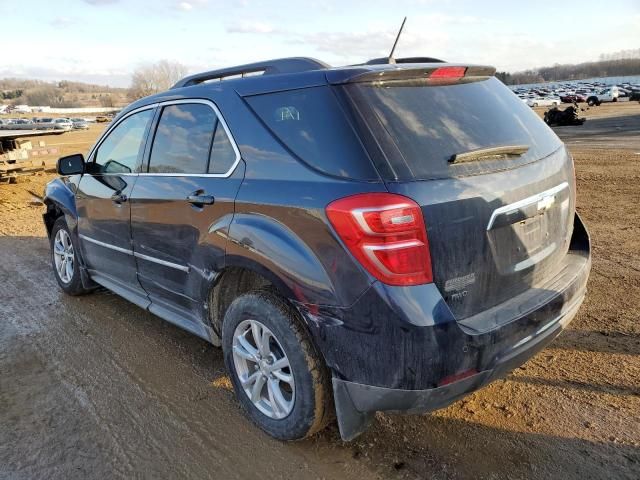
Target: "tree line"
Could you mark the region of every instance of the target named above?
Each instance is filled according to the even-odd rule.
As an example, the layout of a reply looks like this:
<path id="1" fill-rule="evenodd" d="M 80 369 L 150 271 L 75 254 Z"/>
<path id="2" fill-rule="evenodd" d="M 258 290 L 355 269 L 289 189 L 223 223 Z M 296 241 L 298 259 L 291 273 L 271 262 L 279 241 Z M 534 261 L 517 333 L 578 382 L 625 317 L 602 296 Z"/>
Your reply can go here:
<path id="1" fill-rule="evenodd" d="M 187 67 L 177 62 L 163 60 L 152 64 L 142 65 L 133 72 L 131 85 L 128 89 L 108 87 L 68 81 L 50 82 L 35 80 L 11 79 L 0 79 L 0 99 L 7 100 L 13 104 L 46 105 L 54 107 L 66 107 L 85 106 L 88 101 L 103 106 L 121 106 L 126 102 L 167 90 L 180 79 L 187 75 Z M 561 64 L 518 72 L 497 72 L 496 76 L 506 84 L 511 85 L 555 81 L 576 80 L 595 77 L 640 75 L 640 49 L 635 50 L 625 50 L 601 56 L 601 60 L 576 64 Z"/>
<path id="2" fill-rule="evenodd" d="M 556 81 L 577 80 L 596 77 L 623 76 L 640 75 L 640 50 L 637 58 L 628 58 L 588 62 L 577 64 L 558 64 L 551 66 L 511 73 L 507 72 L 497 72 L 496 76 L 506 84 L 513 85 Z"/>

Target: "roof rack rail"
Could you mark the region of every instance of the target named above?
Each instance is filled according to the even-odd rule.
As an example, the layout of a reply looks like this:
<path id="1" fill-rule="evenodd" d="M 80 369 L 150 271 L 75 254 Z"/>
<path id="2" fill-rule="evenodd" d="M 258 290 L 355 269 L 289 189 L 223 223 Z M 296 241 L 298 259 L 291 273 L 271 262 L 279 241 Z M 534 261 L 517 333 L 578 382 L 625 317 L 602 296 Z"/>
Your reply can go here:
<path id="1" fill-rule="evenodd" d="M 445 61 L 440 59 L 429 57 L 406 57 L 404 58 L 399 58 L 393 59 L 395 64 L 412 63 L 445 63 Z M 364 65 L 390 64 L 389 57 L 382 57 L 367 61 Z"/>
<path id="2" fill-rule="evenodd" d="M 200 73 L 185 77 L 176 83 L 172 88 L 173 89 L 190 86 L 212 80 L 223 80 L 227 77 L 243 77 L 253 75 L 263 75 L 293 73 L 314 70 L 326 69 L 330 67 L 328 64 L 312 58 L 302 57 L 291 57 L 287 58 L 283 58 L 209 71 Z"/>

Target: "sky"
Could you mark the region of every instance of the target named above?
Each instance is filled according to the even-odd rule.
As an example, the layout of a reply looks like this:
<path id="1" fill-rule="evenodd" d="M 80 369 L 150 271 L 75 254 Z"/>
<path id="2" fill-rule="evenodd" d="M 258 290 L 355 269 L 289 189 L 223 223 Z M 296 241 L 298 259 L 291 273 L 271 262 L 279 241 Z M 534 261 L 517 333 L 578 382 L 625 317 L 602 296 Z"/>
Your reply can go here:
<path id="1" fill-rule="evenodd" d="M 48 80 L 75 80 L 124 87 L 129 85 L 132 71 L 142 65 L 165 59 L 186 65 L 190 73 L 274 58 L 292 56 L 311 56 L 336 66 L 363 62 L 369 59 L 388 55 L 403 17 L 408 19 L 395 56 L 429 56 L 451 61 L 494 65 L 498 70 L 515 71 L 535 67 L 595 60 L 603 53 L 640 48 L 640 0 L 581 1 L 423 0 L 312 0 L 308 1 L 248 0 L 0 0 L 1 37 L 0 42 L 0 77 L 21 77 Z"/>

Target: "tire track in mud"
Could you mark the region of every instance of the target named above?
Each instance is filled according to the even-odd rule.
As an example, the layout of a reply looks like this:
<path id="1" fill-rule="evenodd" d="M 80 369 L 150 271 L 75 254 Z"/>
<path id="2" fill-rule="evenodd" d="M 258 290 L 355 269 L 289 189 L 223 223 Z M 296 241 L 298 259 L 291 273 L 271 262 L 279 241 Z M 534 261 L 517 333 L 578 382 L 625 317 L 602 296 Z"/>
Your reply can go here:
<path id="1" fill-rule="evenodd" d="M 371 478 L 373 473 L 356 464 L 345 470 L 343 465 L 349 457 L 349 451 L 340 452 L 327 464 L 300 445 L 289 445 L 269 439 L 244 419 L 229 391 L 210 387 L 214 371 L 223 369 L 221 353 L 204 342 L 168 324 L 108 292 L 100 291 L 84 297 L 70 298 L 61 294 L 50 272 L 48 246 L 44 239 L 20 239 L 0 237 L 0 274 L 5 280 L 0 297 L 0 316 L 7 319 L 19 341 L 29 345 L 51 376 L 50 381 L 66 393 L 69 408 L 59 415 L 71 415 L 77 410 L 85 420 L 84 427 L 97 431 L 102 441 L 91 454 L 102 461 L 102 465 L 95 465 L 95 477 L 102 466 L 104 475 L 125 477 L 145 472 L 143 476 L 205 478 L 214 474 L 223 478 L 243 478 L 268 473 L 270 478 L 313 477 L 349 477 L 352 470 Z M 47 471 L 48 465 L 44 457 L 30 466 L 32 473 Z M 87 426 L 86 418 L 91 418 L 91 427 Z M 48 435 L 57 436 L 54 429 Z"/>

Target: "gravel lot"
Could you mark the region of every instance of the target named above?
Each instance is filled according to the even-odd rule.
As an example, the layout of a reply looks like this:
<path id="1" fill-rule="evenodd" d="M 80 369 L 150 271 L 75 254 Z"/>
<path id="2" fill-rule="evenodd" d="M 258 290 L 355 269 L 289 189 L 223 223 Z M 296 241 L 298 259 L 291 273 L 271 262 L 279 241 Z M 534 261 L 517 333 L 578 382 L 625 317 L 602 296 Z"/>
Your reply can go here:
<path id="1" fill-rule="evenodd" d="M 640 167 L 640 105 L 622 104 L 591 108 L 585 126 L 557 129 L 574 154 L 577 172 L 578 208 L 592 234 L 594 258 L 588 296 L 575 321 L 552 345 L 507 377 L 439 412 L 423 416 L 379 415 L 375 427 L 352 443 L 342 443 L 335 426 L 310 440 L 287 444 L 270 439 L 246 421 L 232 395 L 220 351 L 104 290 L 78 299 L 61 294 L 50 271 L 48 245 L 41 219 L 42 209 L 31 192 L 39 194 L 52 175 L 35 176 L 23 183 L 0 187 L 0 479 L 143 478 L 445 478 L 555 478 L 570 479 L 609 478 L 640 478 Z M 96 126 L 88 132 L 72 132 L 50 140 L 59 144 L 63 154 L 86 149 L 102 127 Z"/>

